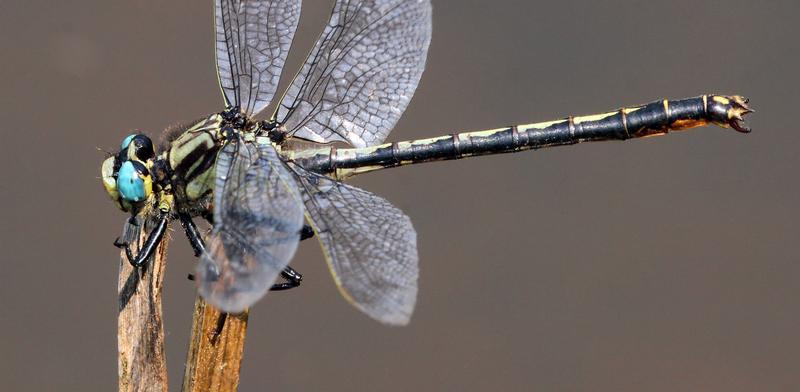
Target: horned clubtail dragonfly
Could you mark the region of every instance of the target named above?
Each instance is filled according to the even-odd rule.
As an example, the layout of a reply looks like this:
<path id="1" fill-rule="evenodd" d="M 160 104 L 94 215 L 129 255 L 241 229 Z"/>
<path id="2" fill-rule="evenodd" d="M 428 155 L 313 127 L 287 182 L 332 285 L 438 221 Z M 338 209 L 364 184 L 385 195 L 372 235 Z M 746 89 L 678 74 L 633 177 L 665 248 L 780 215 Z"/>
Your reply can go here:
<path id="1" fill-rule="evenodd" d="M 397 166 L 573 144 L 586 141 L 625 140 L 713 124 L 747 133 L 741 117 L 750 112 L 745 97 L 709 94 L 681 100 L 662 100 L 594 115 L 441 136 L 428 139 L 383 143 L 410 101 L 423 72 L 431 34 L 431 5 L 429 0 L 337 0 L 327 24 L 299 72 L 294 77 L 269 120 L 254 119 L 273 100 L 300 15 L 300 0 L 216 0 L 214 17 L 216 66 L 226 109 L 181 127 L 168 130 L 159 149 L 143 133 L 125 137 L 117 154 L 108 157 L 102 164 L 102 184 L 117 206 L 134 218 L 149 217 L 158 223 L 135 251 L 131 238 L 118 239 L 114 244 L 124 249 L 130 264 L 143 266 L 161 240 L 170 221 L 180 220 L 199 260 L 195 274 L 199 292 L 212 305 L 229 313 L 242 312 L 270 291 L 299 286 L 302 276 L 288 266 L 301 240 L 316 235 L 341 295 L 373 319 L 390 324 L 407 324 L 417 298 L 418 256 L 415 231 L 408 216 L 381 197 L 341 182 L 354 175 Z M 196 216 L 206 218 L 213 226 L 206 243 L 193 221 Z"/>

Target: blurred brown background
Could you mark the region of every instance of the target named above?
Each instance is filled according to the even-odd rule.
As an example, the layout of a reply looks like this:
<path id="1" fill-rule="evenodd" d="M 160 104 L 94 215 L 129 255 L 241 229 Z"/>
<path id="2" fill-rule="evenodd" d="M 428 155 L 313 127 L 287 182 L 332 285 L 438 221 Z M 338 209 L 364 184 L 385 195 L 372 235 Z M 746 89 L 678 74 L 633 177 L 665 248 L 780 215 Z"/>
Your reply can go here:
<path id="1" fill-rule="evenodd" d="M 407 328 L 390 328 L 377 324 L 348 305 L 337 293 L 315 241 L 304 242 L 293 263 L 306 277 L 301 289 L 269 295 L 253 309 L 243 367 L 241 391 L 460 390 L 659 391 L 687 390 L 788 391 L 800 388 L 800 291 L 798 155 L 798 1 L 441 1 L 434 1 L 434 31 L 427 69 L 414 99 L 389 140 L 399 140 L 598 112 L 666 97 L 678 98 L 712 92 L 748 94 L 758 112 L 749 119 L 755 131 L 749 136 L 714 128 L 624 143 L 599 143 L 396 169 L 357 178 L 354 183 L 386 197 L 410 215 L 418 231 L 422 275 L 416 314 Z M 0 93 L 2 233 L 0 284 L 0 378 L 3 390 L 61 390 L 106 391 L 116 389 L 116 318 L 117 250 L 111 245 L 126 217 L 109 202 L 97 177 L 103 154 L 96 147 L 112 150 L 135 127 L 154 135 L 170 124 L 222 109 L 212 54 L 211 1 L 0 1 Z M 175 230 L 165 292 L 165 316 L 171 386 L 179 390 L 195 288 L 185 277 L 195 263 L 181 231 Z M 305 1 L 302 23 L 287 67 L 293 74 L 328 16 L 328 1 Z"/>

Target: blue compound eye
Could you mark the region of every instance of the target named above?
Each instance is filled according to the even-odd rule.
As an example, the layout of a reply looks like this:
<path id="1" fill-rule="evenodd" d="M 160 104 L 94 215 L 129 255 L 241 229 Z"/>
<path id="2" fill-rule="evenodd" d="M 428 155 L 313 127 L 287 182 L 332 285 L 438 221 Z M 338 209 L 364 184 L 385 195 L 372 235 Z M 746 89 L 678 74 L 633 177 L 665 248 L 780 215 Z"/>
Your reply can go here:
<path id="1" fill-rule="evenodd" d="M 120 146 L 121 151 L 122 150 L 126 150 L 135 136 L 137 135 L 135 134 L 131 134 L 124 138 Z"/>
<path id="2" fill-rule="evenodd" d="M 150 175 L 146 167 L 139 162 L 125 161 L 119 168 L 117 180 L 117 188 L 123 199 L 132 202 L 139 202 L 145 200 L 152 191 L 152 183 Z"/>

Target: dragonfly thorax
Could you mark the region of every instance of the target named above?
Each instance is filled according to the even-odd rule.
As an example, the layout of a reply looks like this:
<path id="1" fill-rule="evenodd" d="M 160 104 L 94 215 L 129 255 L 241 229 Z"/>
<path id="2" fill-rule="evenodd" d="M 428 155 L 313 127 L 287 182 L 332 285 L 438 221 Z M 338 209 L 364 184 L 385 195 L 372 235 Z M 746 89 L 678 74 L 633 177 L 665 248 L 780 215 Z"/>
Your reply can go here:
<path id="1" fill-rule="evenodd" d="M 124 139 L 117 154 L 109 157 L 103 162 L 101 170 L 104 187 L 111 198 L 121 210 L 135 214 L 155 208 L 166 211 L 173 209 L 172 200 L 178 205 L 178 210 L 196 212 L 202 210 L 203 201 L 213 190 L 214 169 L 218 152 L 226 137 L 239 137 L 243 129 L 236 126 L 247 126 L 248 122 L 246 116 L 231 114 L 227 112 L 208 116 L 183 129 L 168 140 L 157 157 L 152 142 L 147 136 L 139 134 L 130 135 Z M 170 204 L 163 201 L 170 200 Z"/>
<path id="2" fill-rule="evenodd" d="M 279 145 L 286 141 L 288 134 L 284 128 L 279 126 L 275 120 L 271 120 L 269 121 L 262 121 L 260 124 L 260 131 L 266 133 L 269 138 L 274 144 Z"/>
<path id="3" fill-rule="evenodd" d="M 176 202 L 185 204 L 195 202 L 203 199 L 213 192 L 215 167 L 218 152 L 227 139 L 241 137 L 243 131 L 249 122 L 245 116 L 232 110 L 227 110 L 221 113 L 211 115 L 195 123 L 171 141 L 162 155 L 167 171 L 167 177 L 164 182 L 174 194 Z"/>
<path id="4" fill-rule="evenodd" d="M 246 116 L 241 112 L 241 108 L 238 106 L 233 106 L 223 111 L 220 115 L 223 121 L 223 125 L 228 125 L 234 128 L 239 130 L 244 129 L 248 122 L 249 122 Z"/>

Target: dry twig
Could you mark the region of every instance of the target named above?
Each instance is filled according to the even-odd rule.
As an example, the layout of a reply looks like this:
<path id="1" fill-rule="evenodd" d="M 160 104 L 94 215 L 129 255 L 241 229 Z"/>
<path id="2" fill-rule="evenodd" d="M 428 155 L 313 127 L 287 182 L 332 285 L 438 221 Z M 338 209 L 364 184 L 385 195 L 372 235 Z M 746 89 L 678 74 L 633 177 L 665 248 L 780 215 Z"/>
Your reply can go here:
<path id="1" fill-rule="evenodd" d="M 166 237 L 156 249 L 153 256 L 146 262 L 145 267 L 137 269 L 132 267 L 127 260 L 123 251 L 121 255 L 118 286 L 118 364 L 119 392 L 145 391 L 168 391 L 166 361 L 164 353 L 164 336 L 161 297 L 168 241 Z M 139 226 L 126 224 L 122 239 L 133 244 L 141 244 L 156 222 L 150 221 L 143 225 L 139 219 Z"/>
<path id="2" fill-rule="evenodd" d="M 164 332 L 161 300 L 168 239 L 164 238 L 143 268 L 135 269 L 128 262 L 124 251 L 121 252 L 118 288 L 118 364 L 119 392 L 168 391 L 166 359 L 164 352 Z M 236 391 L 238 387 L 241 362 L 245 339 L 248 316 L 247 312 L 235 315 L 220 313 L 198 296 L 195 305 L 191 335 L 182 391 Z M 148 221 L 143 226 L 138 218 L 139 226 L 126 224 L 122 240 L 134 244 L 141 244 L 154 225 L 155 221 Z"/>
<path id="3" fill-rule="evenodd" d="M 240 371 L 248 318 L 248 313 L 234 314 L 221 313 L 198 296 L 195 305 L 190 343 L 187 358 L 182 390 L 186 392 L 223 391 L 236 391 L 238 387 Z"/>

